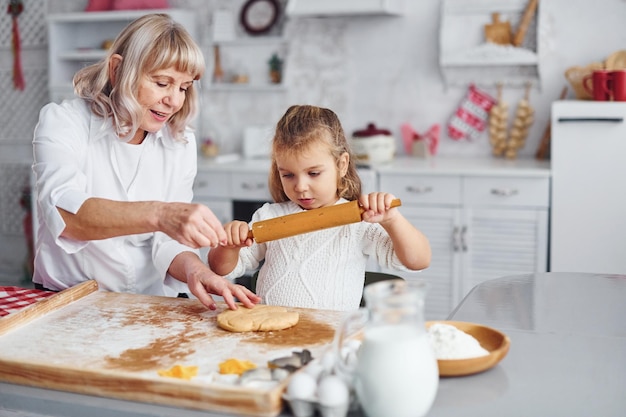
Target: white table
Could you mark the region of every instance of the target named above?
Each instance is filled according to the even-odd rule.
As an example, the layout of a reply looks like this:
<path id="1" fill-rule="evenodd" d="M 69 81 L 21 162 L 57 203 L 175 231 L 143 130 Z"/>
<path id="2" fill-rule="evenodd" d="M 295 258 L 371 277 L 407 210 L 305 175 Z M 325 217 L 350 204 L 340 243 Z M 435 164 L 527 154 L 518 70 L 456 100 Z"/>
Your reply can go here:
<path id="1" fill-rule="evenodd" d="M 428 417 L 465 416 L 532 416 L 603 417 L 626 416 L 626 275 L 603 275 L 568 273 L 545 273 L 507 277 L 488 281 L 475 287 L 451 314 L 450 319 L 480 323 L 501 330 L 511 338 L 510 352 L 499 365 L 484 373 L 466 377 L 441 379 L 437 399 Z"/>
<path id="2" fill-rule="evenodd" d="M 603 275 L 568 273 L 544 273 L 506 277 L 486 282 L 474 288 L 449 317 L 454 320 L 476 322 L 499 329 L 511 338 L 511 348 L 506 358 L 493 369 L 473 376 L 441 379 L 437 397 L 428 417 L 551 416 L 583 417 L 598 416 L 626 416 L 626 275 Z M 0 383 L 0 417 L 46 416 L 73 417 L 149 417 L 218 417 L 218 414 L 109 399 Z M 354 413 L 349 417 L 358 417 L 360 413 Z"/>

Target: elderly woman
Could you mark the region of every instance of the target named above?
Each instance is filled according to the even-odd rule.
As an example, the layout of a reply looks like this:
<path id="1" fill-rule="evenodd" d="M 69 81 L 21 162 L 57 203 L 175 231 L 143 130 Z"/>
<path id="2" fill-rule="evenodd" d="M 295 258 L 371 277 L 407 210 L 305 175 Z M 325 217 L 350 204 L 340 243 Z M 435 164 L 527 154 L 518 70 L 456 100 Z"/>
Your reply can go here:
<path id="1" fill-rule="evenodd" d="M 164 14 L 149 14 L 129 24 L 118 36 L 104 59 L 77 72 L 73 80 L 78 98 L 58 104 L 48 104 L 41 110 L 33 141 L 34 161 L 40 218 L 33 281 L 40 288 L 60 290 L 94 278 L 102 290 L 172 296 L 189 291 L 210 309 L 217 308 L 210 294 L 221 295 L 230 307 L 236 309 L 235 298 L 250 308 L 261 300 L 254 293 L 215 274 L 198 256 L 197 248 L 217 245 L 226 241 L 226 234 L 220 222 L 208 207 L 192 203 L 192 187 L 196 171 L 197 148 L 194 134 L 186 127 L 197 108 L 196 82 L 206 69 L 202 52 L 184 28 Z"/>

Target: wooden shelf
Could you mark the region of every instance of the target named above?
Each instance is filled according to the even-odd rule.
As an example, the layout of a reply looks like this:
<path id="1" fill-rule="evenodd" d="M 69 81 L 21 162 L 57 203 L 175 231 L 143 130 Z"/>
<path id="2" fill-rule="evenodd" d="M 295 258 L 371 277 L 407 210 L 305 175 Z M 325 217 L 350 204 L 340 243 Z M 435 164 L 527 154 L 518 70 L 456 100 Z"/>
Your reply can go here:
<path id="1" fill-rule="evenodd" d="M 484 26 L 491 23 L 492 13 L 499 13 L 502 20 L 509 21 L 512 28 L 517 27 L 529 0 L 501 0 L 497 2 L 486 0 L 443 0 L 442 7 L 439 39 L 440 43 L 440 68 L 446 87 L 453 86 L 465 87 L 471 83 L 481 86 L 493 86 L 497 83 L 515 87 L 523 87 L 529 82 L 540 89 L 541 81 L 538 34 L 539 11 L 534 15 L 533 24 L 519 48 L 512 45 L 498 45 L 486 42 L 484 34 Z"/>
<path id="2" fill-rule="evenodd" d="M 284 60 L 288 52 L 288 39 L 281 36 L 260 36 L 254 37 L 250 36 L 229 40 L 214 41 L 213 46 L 219 46 L 220 63 L 225 75 L 224 80 L 229 80 L 240 71 L 248 76 L 249 83 L 214 82 L 207 87 L 212 91 L 244 93 L 249 92 L 284 92 L 288 89 L 284 83 L 274 84 L 269 83 L 269 70 L 268 61 L 274 53 Z M 286 68 L 283 63 L 283 82 Z"/>

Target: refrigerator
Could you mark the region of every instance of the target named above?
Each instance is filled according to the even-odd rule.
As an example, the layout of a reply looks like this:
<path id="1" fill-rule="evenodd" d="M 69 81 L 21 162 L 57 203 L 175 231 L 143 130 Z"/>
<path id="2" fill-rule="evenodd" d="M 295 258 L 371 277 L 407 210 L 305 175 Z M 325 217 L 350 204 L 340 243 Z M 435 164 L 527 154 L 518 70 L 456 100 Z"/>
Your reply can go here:
<path id="1" fill-rule="evenodd" d="M 565 100 L 553 102 L 551 118 L 551 167 L 552 175 L 550 233 L 550 270 L 556 272 L 580 272 L 626 274 L 626 102 L 574 101 Z"/>

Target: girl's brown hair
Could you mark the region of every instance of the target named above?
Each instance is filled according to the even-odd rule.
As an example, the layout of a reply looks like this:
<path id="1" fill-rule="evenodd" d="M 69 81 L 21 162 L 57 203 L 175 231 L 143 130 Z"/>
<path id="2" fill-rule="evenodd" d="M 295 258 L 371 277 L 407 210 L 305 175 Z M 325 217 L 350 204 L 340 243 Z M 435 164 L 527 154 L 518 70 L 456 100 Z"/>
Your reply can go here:
<path id="1" fill-rule="evenodd" d="M 276 154 L 299 154 L 313 145 L 319 144 L 327 145 L 337 164 L 338 172 L 340 158 L 345 152 L 350 156 L 346 174 L 342 177 L 338 173 L 337 184 L 337 196 L 352 201 L 358 199 L 361 193 L 361 181 L 356 168 L 355 159 L 350 148 L 338 117 L 334 112 L 328 109 L 309 105 L 295 105 L 289 107 L 277 124 L 272 145 L 271 167 L 269 177 L 269 188 L 272 196 L 276 202 L 283 202 L 289 200 L 283 188 L 280 178 L 276 161 Z"/>
<path id="2" fill-rule="evenodd" d="M 186 30 L 166 14 L 148 14 L 133 21 L 120 33 L 109 50 L 105 59 L 80 70 L 74 76 L 74 88 L 77 95 L 89 102 L 93 113 L 105 119 L 111 117 L 114 125 L 119 136 L 133 135 L 139 127 L 143 110 L 136 97 L 138 86 L 142 77 L 163 69 L 173 67 L 178 71 L 190 74 L 194 80 L 199 80 L 205 69 L 205 61 L 201 50 Z M 171 117 L 168 123 L 172 135 L 178 140 L 184 140 L 184 131 L 187 124 L 197 111 L 198 94 L 195 83 L 187 89 L 184 103 L 181 109 Z M 115 53 L 123 57 L 117 69 L 115 87 L 110 83 L 108 62 Z"/>

